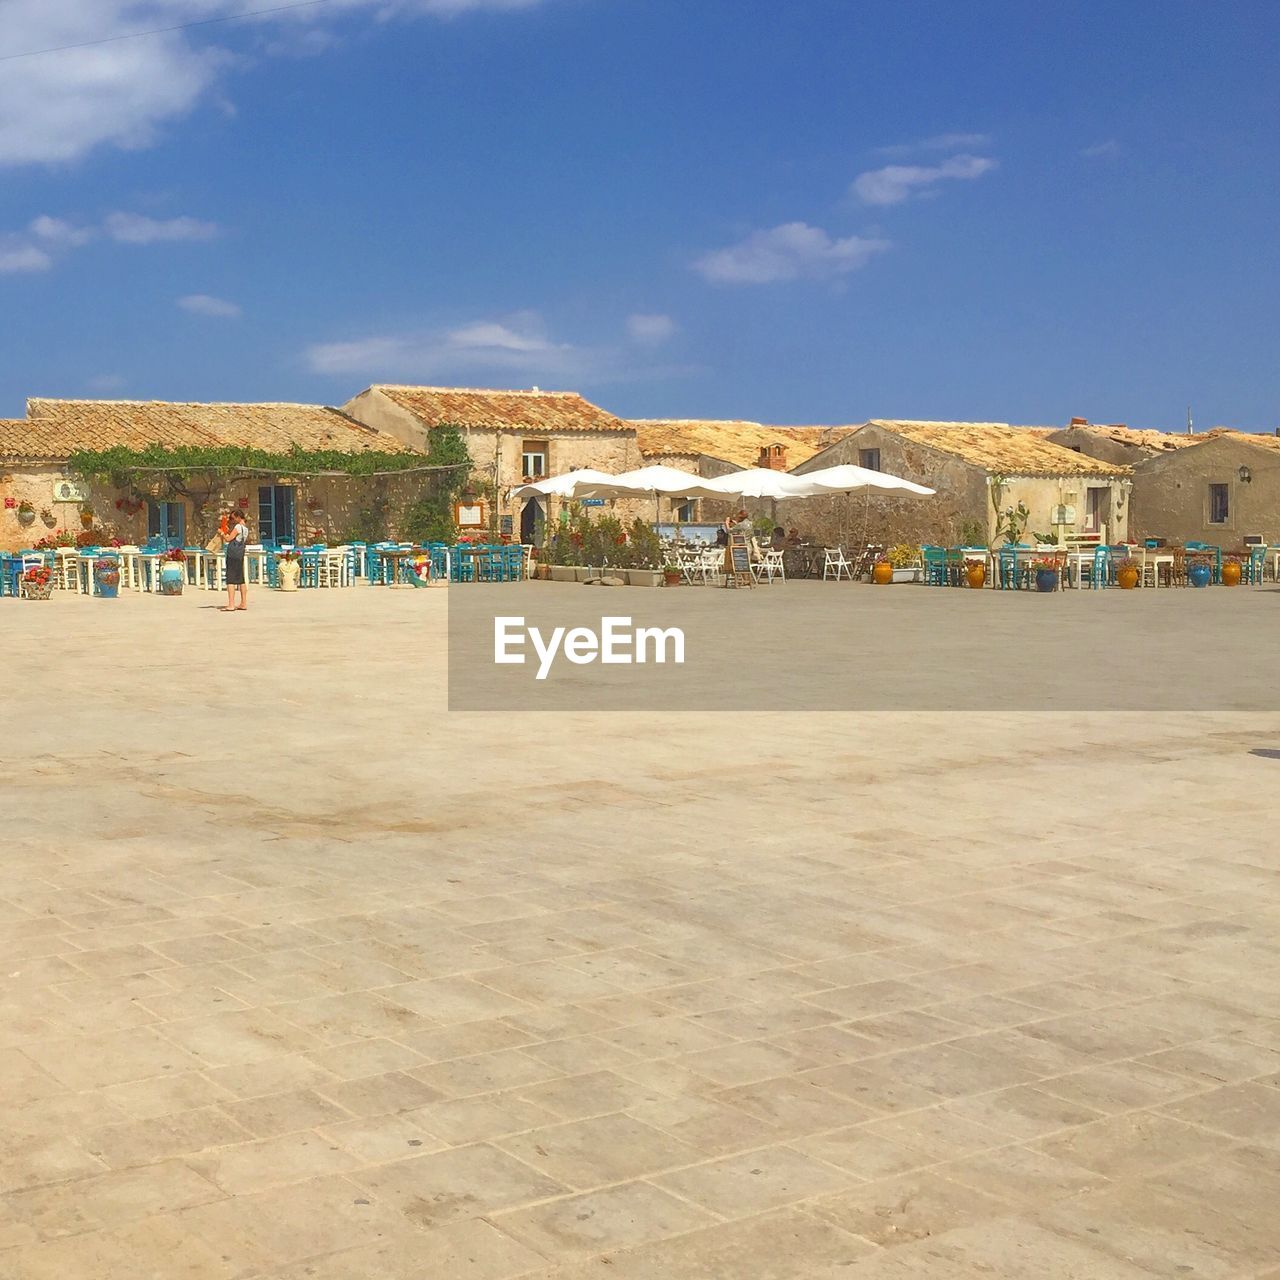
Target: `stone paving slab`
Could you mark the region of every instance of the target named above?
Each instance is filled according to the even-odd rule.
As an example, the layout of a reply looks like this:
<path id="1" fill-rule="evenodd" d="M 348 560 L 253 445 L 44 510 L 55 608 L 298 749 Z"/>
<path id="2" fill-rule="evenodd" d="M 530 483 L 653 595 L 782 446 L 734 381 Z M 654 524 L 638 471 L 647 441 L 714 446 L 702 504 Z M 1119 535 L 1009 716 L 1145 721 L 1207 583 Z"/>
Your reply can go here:
<path id="1" fill-rule="evenodd" d="M 210 597 L 0 603 L 14 680 L 3 702 L 7 837 L 0 891 L 0 1280 L 352 1280 L 915 1280 L 983 1275 L 1012 1280 L 1277 1280 L 1280 1225 L 1280 871 L 1273 834 L 1277 761 L 1250 752 L 1280 745 L 1275 716 L 1232 714 L 448 715 L 443 706 L 447 593 L 255 593 L 248 615 L 221 616 Z M 761 616 L 830 625 L 832 595 L 817 583 L 752 593 Z M 1109 603 L 1107 647 L 1135 650 L 1155 602 Z M 1220 594 L 1241 628 L 1270 628 L 1274 593 Z M 1161 600 L 1159 619 L 1195 655 L 1197 619 Z M 1226 678 L 1220 664 L 1198 662 L 1125 679 Z M 1026 610 L 1017 643 L 1033 646 L 1047 615 Z M 842 587 L 850 608 L 876 609 L 873 590 Z M 894 595 L 897 625 L 926 603 Z"/>

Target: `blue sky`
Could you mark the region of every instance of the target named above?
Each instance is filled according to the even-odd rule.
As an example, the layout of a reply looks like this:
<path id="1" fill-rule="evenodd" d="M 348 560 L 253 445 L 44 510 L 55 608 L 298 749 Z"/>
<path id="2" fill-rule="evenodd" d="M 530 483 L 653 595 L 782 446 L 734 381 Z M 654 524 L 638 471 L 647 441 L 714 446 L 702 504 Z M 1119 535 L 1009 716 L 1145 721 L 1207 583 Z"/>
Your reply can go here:
<path id="1" fill-rule="evenodd" d="M 1280 423 L 1278 246 L 1280 5 L 1177 0 L 1029 4 L 1018 0 L 329 0 L 284 12 L 0 63 L 0 415 L 21 416 L 26 395 L 341 402 L 372 381 L 578 389 L 623 416 L 741 417 L 783 423 L 847 422 L 889 416 L 1062 423 L 1070 416 L 1179 429 L 1191 404 L 1197 423 L 1268 431 Z M 249 12 L 288 0 L 0 0 L 0 56 Z"/>

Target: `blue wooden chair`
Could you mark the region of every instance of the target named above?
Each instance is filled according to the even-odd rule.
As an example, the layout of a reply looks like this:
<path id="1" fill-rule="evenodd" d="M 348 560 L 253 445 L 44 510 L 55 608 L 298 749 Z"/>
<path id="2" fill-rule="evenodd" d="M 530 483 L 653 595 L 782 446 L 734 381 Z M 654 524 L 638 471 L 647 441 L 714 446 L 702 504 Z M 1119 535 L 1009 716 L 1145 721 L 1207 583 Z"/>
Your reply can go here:
<path id="1" fill-rule="evenodd" d="M 1268 548 L 1264 546 L 1255 546 L 1250 548 L 1248 560 L 1244 565 L 1245 580 L 1251 585 L 1261 585 L 1263 578 Z"/>
<path id="2" fill-rule="evenodd" d="M 1021 589 L 1029 587 L 1031 576 L 1030 561 L 1019 555 L 1019 551 L 1029 549 L 1023 544 L 1007 544 L 999 549 L 997 555 L 997 573 L 998 585 L 1001 590 L 1010 589 Z"/>
<path id="3" fill-rule="evenodd" d="M 925 545 L 921 547 L 924 570 L 924 581 L 926 585 L 941 586 L 949 585 L 947 573 L 946 549 L 940 546 L 930 545 Z"/>

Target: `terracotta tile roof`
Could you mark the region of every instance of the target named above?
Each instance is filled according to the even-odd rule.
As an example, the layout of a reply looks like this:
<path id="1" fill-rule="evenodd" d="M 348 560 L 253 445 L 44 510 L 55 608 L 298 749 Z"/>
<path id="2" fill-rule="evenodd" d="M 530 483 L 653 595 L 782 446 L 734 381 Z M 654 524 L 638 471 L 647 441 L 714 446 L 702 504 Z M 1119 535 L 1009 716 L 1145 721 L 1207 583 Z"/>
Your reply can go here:
<path id="1" fill-rule="evenodd" d="M 61 449 L 60 433 L 43 430 L 25 420 L 0 420 L 0 462 L 9 463 L 20 461 L 60 461 L 66 457 L 66 452 Z"/>
<path id="2" fill-rule="evenodd" d="M 949 422 L 897 420 L 875 420 L 867 425 L 878 426 L 907 440 L 952 454 L 986 471 L 1021 476 L 1095 475 L 1108 476 L 1129 474 L 1128 466 L 1105 463 L 1049 442 L 1038 432 L 999 423 Z"/>
<path id="3" fill-rule="evenodd" d="M 1218 427 L 1206 432 L 1185 437 L 1187 444 L 1201 443 L 1213 439 L 1230 438 L 1240 443 L 1254 445 L 1280 451 L 1280 438 L 1273 433 L 1269 434 L 1246 432 L 1223 427 Z"/>
<path id="4" fill-rule="evenodd" d="M 629 424 L 572 392 L 451 388 L 375 384 L 372 388 L 416 416 L 427 426 L 449 423 L 476 427 L 501 428 L 544 433 L 595 431 L 625 432 L 630 430 Z"/>
<path id="5" fill-rule="evenodd" d="M 685 456 L 708 455 L 744 467 L 755 466 L 763 447 L 779 442 L 787 447 L 786 464 L 788 468 L 794 467 L 854 430 L 852 426 L 775 426 L 742 420 L 633 420 L 641 453 L 647 456 Z"/>
<path id="6" fill-rule="evenodd" d="M 228 404 L 32 399 L 28 401 L 28 419 L 12 432 L 0 433 L 0 449 L 11 458 L 63 460 L 79 448 L 99 449 L 117 446 L 143 448 L 151 444 L 208 446 L 233 445 L 283 452 L 295 445 L 307 449 L 331 449 L 351 453 L 363 451 L 408 452 L 410 448 L 393 437 L 356 422 L 341 412 L 324 406 L 276 403 Z"/>

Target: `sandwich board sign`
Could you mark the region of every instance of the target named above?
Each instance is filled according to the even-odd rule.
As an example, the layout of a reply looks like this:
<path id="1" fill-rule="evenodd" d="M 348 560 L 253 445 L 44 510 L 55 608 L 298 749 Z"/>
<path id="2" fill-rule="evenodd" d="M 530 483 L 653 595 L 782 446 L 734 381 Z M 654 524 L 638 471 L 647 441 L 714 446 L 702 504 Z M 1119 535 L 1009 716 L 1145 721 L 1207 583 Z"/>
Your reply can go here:
<path id="1" fill-rule="evenodd" d="M 736 587 L 746 586 L 754 588 L 755 582 L 751 569 L 750 550 L 745 532 L 730 531 L 728 547 L 726 552 L 725 585 Z"/>

